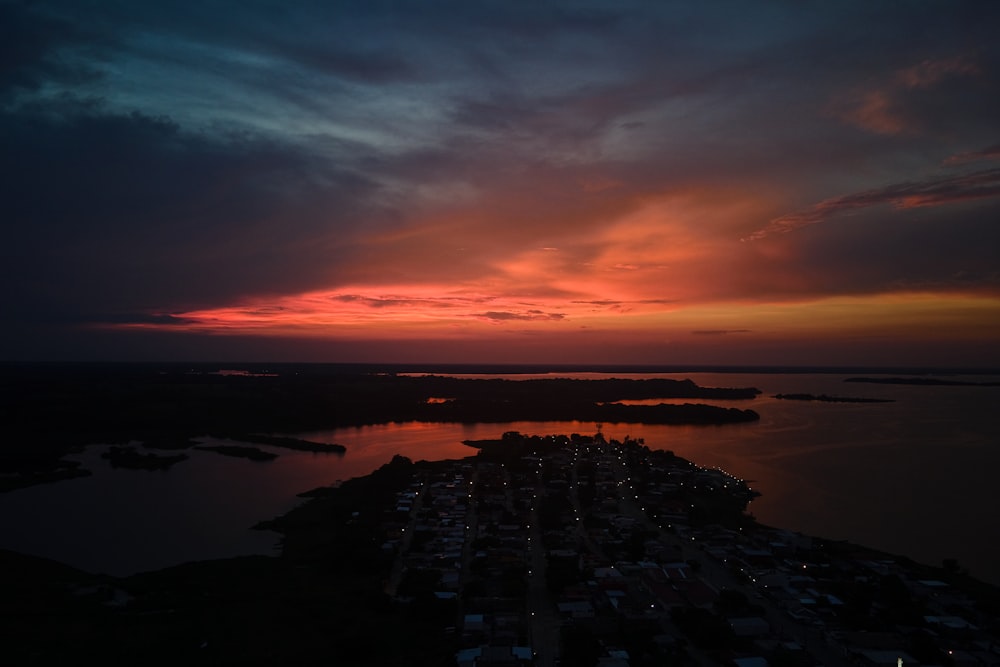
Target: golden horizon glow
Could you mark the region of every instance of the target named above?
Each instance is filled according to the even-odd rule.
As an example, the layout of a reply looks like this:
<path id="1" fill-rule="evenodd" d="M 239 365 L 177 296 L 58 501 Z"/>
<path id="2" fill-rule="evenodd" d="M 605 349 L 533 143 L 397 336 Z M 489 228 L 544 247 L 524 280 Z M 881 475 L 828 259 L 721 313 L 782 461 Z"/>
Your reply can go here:
<path id="1" fill-rule="evenodd" d="M 125 329 L 340 341 L 518 341 L 568 350 L 582 341 L 658 345 L 690 344 L 700 349 L 734 348 L 742 345 L 809 346 L 864 340 L 878 345 L 941 340 L 985 342 L 1000 338 L 1000 295 L 982 287 L 974 292 L 955 287 L 931 289 L 894 284 L 890 290 L 828 293 L 831 281 L 854 279 L 846 272 L 841 278 L 803 260 L 802 237 L 835 224 L 825 223 L 828 217 L 897 197 L 897 190 L 825 202 L 791 220 L 792 230 L 775 213 L 790 208 L 787 194 L 723 187 L 695 186 L 610 205 L 603 221 L 581 212 L 553 219 L 525 245 L 520 237 L 497 236 L 492 247 L 482 243 L 498 225 L 488 205 L 464 218 L 457 212 L 433 222 L 419 217 L 393 232 L 374 232 L 365 243 L 381 256 L 377 265 L 359 257 L 352 264 L 362 278 L 330 288 L 246 298 L 224 306 L 155 313 L 149 320 L 109 326 Z M 775 231 L 759 225 L 766 220 L 778 221 Z M 445 237 L 453 239 L 454 248 L 440 245 Z"/>

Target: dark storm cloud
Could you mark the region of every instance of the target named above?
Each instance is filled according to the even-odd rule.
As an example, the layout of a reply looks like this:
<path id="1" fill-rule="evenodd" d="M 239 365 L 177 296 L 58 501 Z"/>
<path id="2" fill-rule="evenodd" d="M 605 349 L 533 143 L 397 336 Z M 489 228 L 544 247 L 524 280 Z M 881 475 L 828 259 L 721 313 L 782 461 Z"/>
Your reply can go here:
<path id="1" fill-rule="evenodd" d="M 441 60 L 453 57 L 472 44 L 482 48 L 484 53 L 515 40 L 530 52 L 553 36 L 573 32 L 598 32 L 621 20 L 628 13 L 604 8 L 579 8 L 557 4 L 519 5 L 503 2 L 437 2 L 431 6 L 422 2 L 379 3 L 375 2 L 314 2 L 305 0 L 277 5 L 269 1 L 182 3 L 109 3 L 98 0 L 54 0 L 35 4 L 34 12 L 48 20 L 87 26 L 91 32 L 103 34 L 105 39 L 121 34 L 120 47 L 137 55 L 149 55 L 173 42 L 181 49 L 169 48 L 174 57 L 185 58 L 184 49 L 202 44 L 259 57 L 267 57 L 315 74 L 326 74 L 352 81 L 380 84 L 434 78 L 441 64 L 448 70 L 456 63 Z M 475 66 L 477 55 L 466 53 L 470 64 Z"/>
<path id="2" fill-rule="evenodd" d="M 340 243 L 350 243 L 351 224 L 372 184 L 358 175 L 289 148 L 263 141 L 237 137 L 215 138 L 184 132 L 168 119 L 147 117 L 141 114 L 117 115 L 89 105 L 66 103 L 61 108 L 25 109 L 6 115 L 0 128 L 0 177 L 5 185 L 4 219 L 9 241 L 2 252 L 4 280 L 24 285 L 13 307 L 22 317 L 56 308 L 101 312 L 132 311 L 154 302 L 199 305 L 259 291 L 299 289 L 330 273 Z"/>
<path id="3" fill-rule="evenodd" d="M 379 28 L 364 21 L 346 20 L 326 5 L 313 14 L 293 6 L 275 16 L 267 11 L 243 12 L 237 17 L 216 10 L 215 15 L 193 20 L 187 11 L 179 11 L 168 4 L 159 8 L 172 15 L 169 20 L 179 36 L 194 36 L 209 43 L 222 44 L 257 55 L 296 65 L 315 74 L 325 74 L 351 81 L 380 84 L 413 79 L 419 75 L 407 59 L 407 54 L 395 45 L 368 45 L 365 36 L 368 28 Z M 155 11 L 151 16 L 137 17 L 137 25 L 151 24 L 162 25 Z M 275 22 L 288 28 L 275 31 Z M 331 33 L 338 35 L 331 40 Z M 229 27 L 220 27 L 223 22 Z"/>
<path id="4" fill-rule="evenodd" d="M 717 335 L 723 335 L 747 333 L 752 331 L 748 329 L 710 329 L 708 330 L 695 330 L 690 333 L 697 335 L 708 335 L 712 336 Z"/>
<path id="5" fill-rule="evenodd" d="M 987 45 L 993 38 L 988 26 L 997 9 L 968 6 L 952 13 L 933 3 L 903 14 L 886 6 L 867 7 L 830 6 L 792 9 L 763 4 L 748 16 L 733 5 L 731 14 L 689 11 L 675 5 L 644 12 L 641 20 L 610 22 L 602 40 L 564 40 L 543 59 L 554 69 L 564 68 L 567 74 L 543 87 L 509 86 L 519 63 L 517 50 L 492 55 L 503 75 L 480 89 L 459 89 L 449 120 L 478 146 L 488 147 L 491 153 L 535 166 L 545 158 L 562 169 L 601 159 L 601 169 L 634 192 L 707 181 L 748 183 L 784 175 L 792 181 L 817 181 L 838 168 L 849 169 L 860 161 L 873 162 L 907 147 L 858 128 L 842 107 L 855 112 L 871 81 L 893 87 L 892 118 L 920 130 L 953 137 L 974 137 L 1000 112 L 1000 99 L 991 83 L 997 73 Z M 623 75 L 585 78 L 573 75 L 584 68 L 621 68 Z M 902 37 L 934 31 L 933 41 Z M 746 31 L 734 33 L 734 23 L 746 21 Z M 953 67 L 943 69 L 937 58 Z"/>
<path id="6" fill-rule="evenodd" d="M 894 292 L 935 291 L 989 294 L 1000 294 L 1000 229 L 995 221 L 1000 219 L 1000 200 L 986 200 L 969 205 L 893 209 L 887 214 L 875 209 L 859 209 L 855 215 L 845 216 L 834 224 L 818 224 L 805 229 L 793 239 L 783 235 L 761 240 L 763 244 L 793 242 L 797 252 L 784 263 L 784 297 L 813 297 L 828 294 L 858 295 Z M 752 293 L 755 276 L 749 272 L 745 274 Z M 775 288 L 775 295 L 782 295 L 781 289 Z"/>
<path id="7" fill-rule="evenodd" d="M 411 77 L 411 70 L 403 53 L 367 47 L 364 31 L 344 35 L 343 28 L 365 26 L 362 13 L 342 11 L 326 3 L 293 3 L 279 7 L 267 2 L 241 2 L 237 11 L 227 2 L 183 3 L 110 3 L 99 0 L 53 0 L 48 2 L 10 4 L 3 12 L 10 18 L 11 33 L 21 38 L 14 40 L 14 47 L 44 62 L 50 59 L 53 44 L 108 46 L 134 54 L 147 54 L 174 41 L 181 49 L 172 49 L 176 58 L 183 58 L 183 49 L 200 43 L 235 49 L 303 64 L 313 69 L 350 79 L 382 82 Z M 167 42 L 154 47 L 148 40 L 153 34 L 159 37 L 155 42 Z"/>
<path id="8" fill-rule="evenodd" d="M 53 80 L 70 83 L 91 80 L 96 76 L 96 72 L 84 65 L 65 60 L 59 56 L 59 49 L 65 46 L 74 46 L 88 43 L 95 37 L 77 26 L 74 22 L 56 17 L 45 16 L 32 11 L 28 3 L 0 2 L 0 104 L 4 101 L 5 95 L 18 90 L 37 90 L 45 83 Z"/>

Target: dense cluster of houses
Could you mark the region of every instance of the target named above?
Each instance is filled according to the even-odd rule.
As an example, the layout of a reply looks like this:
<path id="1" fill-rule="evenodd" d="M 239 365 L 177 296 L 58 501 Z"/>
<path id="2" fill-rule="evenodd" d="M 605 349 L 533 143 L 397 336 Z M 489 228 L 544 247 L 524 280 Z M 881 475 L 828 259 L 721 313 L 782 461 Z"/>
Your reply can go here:
<path id="1" fill-rule="evenodd" d="M 398 581 L 420 572 L 438 599 L 454 604 L 452 633 L 458 647 L 455 663 L 461 667 L 591 664 L 607 667 L 661 664 L 721 664 L 739 667 L 808 667 L 815 664 L 886 666 L 997 667 L 1000 663 L 997 619 L 983 602 L 936 577 L 931 569 L 855 547 L 759 526 L 744 511 L 753 494 L 743 481 L 720 470 L 705 469 L 632 440 L 606 442 L 602 436 L 525 437 L 515 433 L 482 448 L 478 457 L 437 464 L 397 496 L 395 531 L 386 547 L 396 551 Z"/>

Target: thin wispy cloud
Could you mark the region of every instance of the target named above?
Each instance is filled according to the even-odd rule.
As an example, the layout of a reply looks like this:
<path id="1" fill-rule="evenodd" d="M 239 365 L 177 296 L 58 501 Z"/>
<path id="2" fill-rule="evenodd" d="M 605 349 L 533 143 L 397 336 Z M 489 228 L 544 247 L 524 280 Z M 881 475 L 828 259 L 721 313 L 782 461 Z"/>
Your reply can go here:
<path id="1" fill-rule="evenodd" d="M 964 152 L 950 156 L 944 160 L 943 165 L 959 165 L 971 162 L 994 160 L 1000 160 L 1000 143 L 980 150 Z"/>
<path id="2" fill-rule="evenodd" d="M 692 331 L 692 334 L 699 335 L 707 335 L 711 336 L 736 334 L 751 333 L 751 329 L 709 329 L 705 330 L 696 330 Z"/>
<path id="3" fill-rule="evenodd" d="M 745 237 L 744 241 L 755 241 L 770 235 L 784 233 L 826 221 L 837 216 L 876 206 L 888 204 L 897 209 L 905 209 L 949 204 L 980 199 L 1000 197 L 1000 167 L 973 173 L 911 183 L 902 183 L 825 200 L 807 209 L 782 216 L 773 220 L 765 227 Z"/>
<path id="4" fill-rule="evenodd" d="M 884 78 L 880 87 L 855 92 L 847 109 L 841 112 L 842 118 L 861 128 L 877 134 L 894 135 L 922 131 L 925 125 L 919 111 L 922 96 L 933 94 L 936 89 L 945 85 L 949 79 L 974 77 L 982 73 L 981 67 L 968 56 L 960 55 L 936 60 L 925 60 L 899 70 Z"/>
<path id="5" fill-rule="evenodd" d="M 490 311 L 476 316 L 486 320 L 499 321 L 557 321 L 565 319 L 565 315 L 561 313 L 547 313 L 537 310 L 530 310 L 522 312 Z"/>

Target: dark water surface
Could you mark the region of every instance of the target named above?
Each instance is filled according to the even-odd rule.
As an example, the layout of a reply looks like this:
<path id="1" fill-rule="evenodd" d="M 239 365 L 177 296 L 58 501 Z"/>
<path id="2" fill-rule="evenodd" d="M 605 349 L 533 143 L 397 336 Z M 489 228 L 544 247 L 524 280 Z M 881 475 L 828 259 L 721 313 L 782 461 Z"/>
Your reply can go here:
<path id="1" fill-rule="evenodd" d="M 846 375 L 820 374 L 685 373 L 659 377 L 690 378 L 702 386 L 758 387 L 765 393 L 751 401 L 705 401 L 721 405 L 752 408 L 762 415 L 758 423 L 718 426 L 600 425 L 607 438 L 642 437 L 651 448 L 668 449 L 702 466 L 718 466 L 749 480 L 762 494 L 749 509 L 762 522 L 829 538 L 846 539 L 934 564 L 953 557 L 981 579 L 1000 584 L 1000 546 L 992 538 L 1000 519 L 1000 419 L 1000 387 L 927 386 L 844 383 Z M 201 451 L 189 451 L 190 459 L 165 472 L 114 470 L 98 456 L 103 449 L 95 446 L 79 457 L 95 476 L 0 494 L 0 546 L 57 559 L 91 571 L 126 574 L 192 560 L 276 551 L 277 535 L 247 528 L 297 505 L 297 492 L 369 473 L 398 453 L 416 460 L 458 458 L 474 454 L 461 440 L 497 437 L 509 429 L 528 434 L 595 433 L 592 422 L 525 422 L 505 424 L 392 424 L 300 434 L 304 438 L 344 444 L 348 452 L 342 456 L 260 447 L 281 455 L 271 463 L 259 463 Z M 773 399 L 775 393 L 797 393 L 893 399 L 893 403 L 822 403 Z M 998 380 L 991 376 L 955 377 L 978 382 Z"/>

